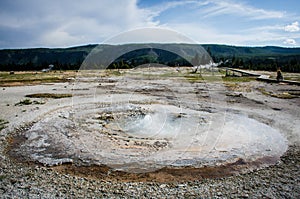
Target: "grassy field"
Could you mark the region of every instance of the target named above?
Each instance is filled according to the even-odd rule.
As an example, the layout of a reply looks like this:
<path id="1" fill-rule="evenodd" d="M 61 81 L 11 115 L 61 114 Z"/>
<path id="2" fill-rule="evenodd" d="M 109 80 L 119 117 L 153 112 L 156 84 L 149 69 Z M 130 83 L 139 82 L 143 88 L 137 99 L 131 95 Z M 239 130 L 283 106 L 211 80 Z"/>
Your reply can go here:
<path id="1" fill-rule="evenodd" d="M 191 82 L 219 81 L 230 82 L 249 82 L 255 80 L 255 78 L 249 77 L 225 77 L 225 70 L 221 69 L 217 72 L 213 72 L 202 70 L 201 76 L 198 71 L 198 73 L 192 73 L 190 68 L 181 68 L 179 72 L 172 68 L 166 68 L 163 73 L 155 73 L 155 71 L 146 69 L 141 73 L 140 71 L 128 70 L 99 70 L 95 71 L 91 70 L 85 70 L 77 71 L 73 70 L 67 71 L 49 71 L 51 72 L 32 71 L 14 72 L 14 74 L 10 74 L 10 72 L 0 72 L 0 86 L 13 86 L 34 85 L 46 83 L 50 83 L 65 82 L 69 81 L 77 77 L 90 77 L 113 76 L 121 76 L 125 74 L 130 75 L 136 76 L 159 77 L 166 77 L 183 78 Z M 289 80 L 300 81 L 300 73 L 283 73 L 284 79 Z M 269 75 L 271 78 L 275 78 L 275 72 L 261 71 L 255 71 L 259 74 Z"/>
<path id="2" fill-rule="evenodd" d="M 0 86 L 13 86 L 32 85 L 45 83 L 60 82 L 64 82 L 69 81 L 76 76 L 76 71 L 57 71 L 43 72 L 27 71 L 25 72 L 16 72 L 13 74 L 8 73 L 10 72 L 0 72 Z"/>

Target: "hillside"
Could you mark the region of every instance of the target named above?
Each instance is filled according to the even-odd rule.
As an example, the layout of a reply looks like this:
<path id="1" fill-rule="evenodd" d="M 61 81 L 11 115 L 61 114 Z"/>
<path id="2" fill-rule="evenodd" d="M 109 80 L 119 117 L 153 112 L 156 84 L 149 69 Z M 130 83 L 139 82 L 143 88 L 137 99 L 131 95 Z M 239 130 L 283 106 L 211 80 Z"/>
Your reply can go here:
<path id="1" fill-rule="evenodd" d="M 0 50 L 0 70 L 4 71 L 8 71 L 13 70 L 13 71 L 26 70 L 41 70 L 48 67 L 52 63 L 55 67 L 55 69 L 72 69 L 76 68 L 81 65 L 81 64 L 84 59 L 89 53 L 96 45 L 86 45 L 88 46 L 83 46 L 68 48 L 57 48 L 53 49 L 47 48 L 22 49 Z"/>
<path id="2" fill-rule="evenodd" d="M 281 67 L 283 71 L 290 72 L 300 72 L 300 48 L 288 48 L 268 46 L 266 47 L 242 47 L 223 45 L 206 44 L 202 46 L 211 56 L 215 62 L 228 61 L 221 66 L 227 66 L 239 68 L 243 68 L 257 70 L 276 70 L 277 66 Z M 78 69 L 89 54 L 97 45 L 88 45 L 69 48 L 55 48 L 51 49 L 47 48 L 23 49 L 12 49 L 0 50 L 0 70 L 5 71 L 36 70 L 41 70 L 48 67 L 50 64 L 54 64 L 54 69 L 59 70 Z M 179 65 L 191 65 L 188 61 L 181 56 L 165 49 L 171 49 L 175 46 L 180 48 L 185 53 L 186 57 L 190 57 L 195 56 L 195 51 L 199 49 L 199 45 L 191 44 L 155 44 L 156 48 L 147 48 L 147 44 L 128 44 L 119 46 L 101 45 L 96 48 L 111 52 L 116 51 L 121 52 L 125 49 L 137 49 L 123 54 L 109 64 L 109 68 L 130 68 L 145 63 L 154 62 L 172 66 Z"/>

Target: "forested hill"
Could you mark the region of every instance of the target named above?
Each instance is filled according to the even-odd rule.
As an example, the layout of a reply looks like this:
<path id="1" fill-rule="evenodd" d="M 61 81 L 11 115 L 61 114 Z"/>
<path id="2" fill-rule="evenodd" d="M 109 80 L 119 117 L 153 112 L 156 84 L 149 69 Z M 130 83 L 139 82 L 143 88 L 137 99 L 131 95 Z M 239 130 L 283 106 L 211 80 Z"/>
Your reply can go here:
<path id="1" fill-rule="evenodd" d="M 258 70 L 275 70 L 279 65 L 283 71 L 290 72 L 300 72 L 300 48 L 287 48 L 267 46 L 268 47 L 240 47 L 224 45 L 205 44 L 207 45 L 202 45 L 212 57 L 215 62 L 223 61 L 225 63 L 221 66 L 226 66 Z M 0 50 L 0 70 L 5 71 L 41 70 L 48 67 L 50 65 L 54 65 L 54 69 L 59 70 L 78 69 L 85 58 L 97 45 L 88 45 L 84 46 L 81 46 L 69 48 L 56 48 L 50 49 L 46 48 L 24 49 L 14 49 Z M 136 50 L 118 58 L 110 66 L 110 68 L 130 68 L 142 64 L 152 62 L 160 63 L 172 66 L 177 65 L 189 65 L 188 62 L 175 54 L 158 48 L 152 49 L 143 48 L 145 49 Z M 158 44 L 161 45 L 178 45 L 187 52 L 192 52 L 193 48 L 200 47 L 194 44 Z M 103 45 L 99 47 L 105 49 L 109 45 Z M 127 44 L 124 46 L 133 45 L 140 45 L 138 44 Z M 160 56 L 153 56 L 153 54 L 158 55 Z M 117 47 L 122 48 L 122 45 Z"/>
<path id="2" fill-rule="evenodd" d="M 229 60 L 228 64 L 232 66 L 232 67 L 249 69 L 256 70 L 269 70 L 274 71 L 277 67 L 281 67 L 282 70 L 288 72 L 300 72 L 300 48 L 287 48 L 271 46 L 261 47 L 241 47 L 222 45 L 201 45 L 207 50 L 208 50 L 212 57 L 215 62 L 219 62 L 221 60 Z"/>
<path id="3" fill-rule="evenodd" d="M 41 70 L 48 67 L 51 64 L 53 64 L 55 68 L 53 69 L 75 69 L 79 67 L 84 59 L 96 45 L 89 45 L 85 46 L 81 46 L 69 48 L 55 48 L 51 49 L 47 48 L 18 49 L 0 50 L 0 70 L 5 71 L 11 71 L 34 70 Z"/>

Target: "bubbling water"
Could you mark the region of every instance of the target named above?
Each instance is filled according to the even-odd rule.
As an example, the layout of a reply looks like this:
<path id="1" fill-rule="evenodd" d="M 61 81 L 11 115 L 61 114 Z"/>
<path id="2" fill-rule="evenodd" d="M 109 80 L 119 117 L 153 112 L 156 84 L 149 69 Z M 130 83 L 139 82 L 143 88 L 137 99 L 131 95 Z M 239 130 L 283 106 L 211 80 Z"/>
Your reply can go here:
<path id="1" fill-rule="evenodd" d="M 196 121 L 194 124 L 194 120 L 190 114 L 188 119 L 187 117 L 187 113 L 183 113 L 181 109 L 174 106 L 160 105 L 153 105 L 149 106 L 143 106 L 144 109 L 148 110 L 146 114 L 139 115 L 133 119 L 129 117 L 123 119 L 123 121 L 119 121 L 120 128 L 124 130 L 124 132 L 130 135 L 138 136 L 142 137 L 155 138 L 155 137 L 160 138 L 173 138 L 179 135 L 183 130 L 186 126 L 193 127 L 193 132 L 198 124 Z M 187 131 L 187 129 L 184 130 Z"/>
<path id="2" fill-rule="evenodd" d="M 264 157 L 279 157 L 287 150 L 287 141 L 277 130 L 265 124 L 241 114 L 227 114 L 224 121 L 221 116 L 218 122 L 223 127 L 211 125 L 211 117 L 218 113 L 210 113 L 181 108 L 175 106 L 163 104 L 143 105 L 132 105 L 124 107 L 108 107 L 95 110 L 95 105 L 85 104 L 71 109 L 66 108 L 53 112 L 33 125 L 24 135 L 28 138 L 16 151 L 21 155 L 44 164 L 50 165 L 78 160 L 87 164 L 107 165 L 118 170 L 141 173 L 152 171 L 167 166 L 174 166 L 178 167 L 191 166 L 198 168 L 207 165 L 223 164 L 236 161 L 239 157 L 246 161 L 252 161 Z M 76 109 L 71 118 L 69 112 Z M 221 131 L 216 137 L 215 132 Z"/>

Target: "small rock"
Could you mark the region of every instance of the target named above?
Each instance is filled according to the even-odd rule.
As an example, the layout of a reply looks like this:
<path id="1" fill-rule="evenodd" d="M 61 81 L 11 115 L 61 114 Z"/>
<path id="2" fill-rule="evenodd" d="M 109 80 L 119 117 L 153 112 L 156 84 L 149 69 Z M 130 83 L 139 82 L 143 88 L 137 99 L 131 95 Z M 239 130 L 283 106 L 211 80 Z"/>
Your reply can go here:
<path id="1" fill-rule="evenodd" d="M 222 192 L 217 192 L 217 196 L 222 196 L 223 195 Z"/>
<path id="2" fill-rule="evenodd" d="M 168 185 L 165 184 L 162 184 L 161 183 L 160 188 L 164 188 Z"/>

